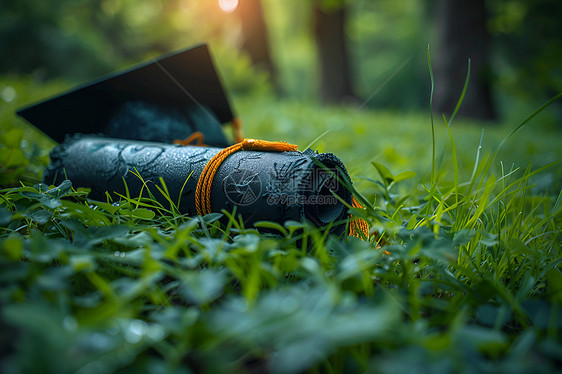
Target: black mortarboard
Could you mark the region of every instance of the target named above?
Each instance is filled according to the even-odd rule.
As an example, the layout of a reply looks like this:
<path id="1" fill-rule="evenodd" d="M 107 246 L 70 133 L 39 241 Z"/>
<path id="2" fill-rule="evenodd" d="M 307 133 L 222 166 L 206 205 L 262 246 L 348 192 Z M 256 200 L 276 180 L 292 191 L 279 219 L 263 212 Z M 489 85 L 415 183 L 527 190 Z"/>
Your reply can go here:
<path id="1" fill-rule="evenodd" d="M 170 142 L 175 139 L 182 139 L 197 131 L 203 132 L 205 143 L 214 146 L 227 146 L 228 143 L 220 125 L 233 120 L 233 115 L 206 45 L 202 44 L 186 50 L 159 58 L 136 66 L 126 71 L 111 75 L 58 96 L 20 110 L 16 112 L 56 141 L 62 142 L 67 134 L 82 133 L 104 134 L 113 137 L 135 140 L 144 140 Z"/>

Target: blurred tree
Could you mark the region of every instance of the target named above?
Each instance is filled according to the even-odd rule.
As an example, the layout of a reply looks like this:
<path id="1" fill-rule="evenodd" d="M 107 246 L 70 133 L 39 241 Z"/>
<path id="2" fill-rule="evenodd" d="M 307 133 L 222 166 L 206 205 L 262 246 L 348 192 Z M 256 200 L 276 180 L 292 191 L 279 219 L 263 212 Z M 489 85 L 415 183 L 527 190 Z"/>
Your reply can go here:
<path id="1" fill-rule="evenodd" d="M 415 0 L 354 0 L 348 2 L 348 34 L 350 41 L 351 62 L 354 82 L 353 89 L 355 94 L 364 99 L 380 89 L 380 92 L 366 104 L 373 108 L 390 108 L 402 110 L 414 110 L 427 108 L 427 97 L 429 92 L 426 51 L 432 27 L 432 23 L 429 16 L 433 11 L 425 1 Z M 388 84 L 382 84 L 389 78 Z"/>
<path id="2" fill-rule="evenodd" d="M 492 77 L 490 63 L 490 36 L 487 28 L 488 14 L 486 7 L 485 0 L 439 0 L 435 14 L 439 43 L 437 56 L 433 58 L 435 70 L 435 85 L 434 106 L 437 111 L 441 113 L 451 114 L 454 109 L 461 92 L 466 77 L 468 58 L 471 62 L 470 82 L 459 115 L 475 119 L 486 120 L 495 120 L 496 112 L 493 104 L 491 91 Z"/>
<path id="3" fill-rule="evenodd" d="M 345 0 L 316 0 L 313 2 L 314 10 L 313 14 L 314 20 L 314 32 L 318 50 L 318 57 L 320 72 L 321 98 L 323 102 L 330 103 L 338 103 L 347 101 L 354 99 L 346 33 L 346 18 L 347 12 Z"/>
<path id="4" fill-rule="evenodd" d="M 141 17 L 144 5 L 149 2 L 138 3 L 133 6 L 117 6 L 115 2 L 96 0 L 85 0 L 78 2 L 70 0 L 59 0 L 56 6 L 48 2 L 26 0 L 18 1 L 0 0 L 0 53 L 3 57 L 0 61 L 0 73 L 32 74 L 37 78 L 65 77 L 75 80 L 83 80 L 108 72 L 129 59 L 139 59 L 155 45 L 145 34 L 146 28 L 134 23 Z M 136 26 L 137 30 L 131 31 L 131 26 Z"/>
<path id="5" fill-rule="evenodd" d="M 541 101 L 553 96 L 562 91 L 562 2 L 558 0 L 488 0 L 491 16 L 489 24 L 490 31 L 494 38 L 494 51 L 497 62 L 503 73 L 500 83 L 505 89 L 524 100 L 537 99 Z M 562 107 L 562 103 L 558 102 L 559 108 Z"/>
<path id="6" fill-rule="evenodd" d="M 277 72 L 271 56 L 268 35 L 268 30 L 264 15 L 263 8 L 260 0 L 241 0 L 234 13 L 237 14 L 241 22 L 243 42 L 241 46 L 248 54 L 253 64 L 257 67 L 266 70 L 269 74 L 271 82 L 279 94 L 280 88 L 277 79 Z"/>
<path id="7" fill-rule="evenodd" d="M 0 0 L 0 57 L 0 71 L 4 73 L 32 73 L 38 78 L 58 76 L 65 72 L 72 76 L 79 75 L 81 71 L 99 68 L 104 65 L 103 60 L 85 47 L 76 33 L 63 31 L 61 25 L 64 15 L 64 9 L 70 5 L 70 1 L 62 0 L 55 6 L 44 2 Z M 69 66 L 68 62 L 70 56 L 83 61 L 83 66 Z"/>

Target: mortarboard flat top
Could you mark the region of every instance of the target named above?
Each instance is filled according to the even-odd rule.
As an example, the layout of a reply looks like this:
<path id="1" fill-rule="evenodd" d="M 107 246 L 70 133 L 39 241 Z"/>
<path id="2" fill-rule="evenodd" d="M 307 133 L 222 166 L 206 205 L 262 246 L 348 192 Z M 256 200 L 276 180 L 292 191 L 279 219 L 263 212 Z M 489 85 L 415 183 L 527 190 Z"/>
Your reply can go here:
<path id="1" fill-rule="evenodd" d="M 173 108 L 197 107 L 208 111 L 209 121 L 229 122 L 233 119 L 233 115 L 206 45 L 202 44 L 192 48 L 157 59 L 134 67 L 126 71 L 114 74 L 66 93 L 20 110 L 17 113 L 58 142 L 62 142 L 67 134 L 82 133 L 106 133 L 106 129 L 112 118 L 127 103 L 138 101 Z"/>

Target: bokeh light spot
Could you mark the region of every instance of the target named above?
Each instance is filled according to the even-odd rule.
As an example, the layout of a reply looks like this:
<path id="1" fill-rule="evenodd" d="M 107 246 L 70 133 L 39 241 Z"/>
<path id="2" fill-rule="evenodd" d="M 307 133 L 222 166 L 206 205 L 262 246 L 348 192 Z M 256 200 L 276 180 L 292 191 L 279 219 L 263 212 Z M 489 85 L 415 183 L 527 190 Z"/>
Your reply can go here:
<path id="1" fill-rule="evenodd" d="M 237 8 L 239 1 L 240 0 L 219 0 L 219 6 L 223 12 L 230 13 L 232 12 Z"/>
<path id="2" fill-rule="evenodd" d="M 17 96 L 17 92 L 14 88 L 10 86 L 5 86 L 1 91 L 0 96 L 4 102 L 8 103 L 13 101 Z"/>

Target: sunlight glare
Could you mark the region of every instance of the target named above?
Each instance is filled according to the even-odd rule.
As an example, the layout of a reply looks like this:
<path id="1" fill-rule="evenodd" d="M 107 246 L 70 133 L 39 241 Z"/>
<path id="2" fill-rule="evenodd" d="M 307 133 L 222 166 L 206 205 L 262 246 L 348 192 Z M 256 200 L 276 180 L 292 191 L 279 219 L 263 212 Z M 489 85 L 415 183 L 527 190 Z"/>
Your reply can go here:
<path id="1" fill-rule="evenodd" d="M 238 0 L 219 0 L 219 5 L 222 11 L 224 11 L 226 13 L 230 13 L 234 11 L 237 7 L 239 2 Z"/>

